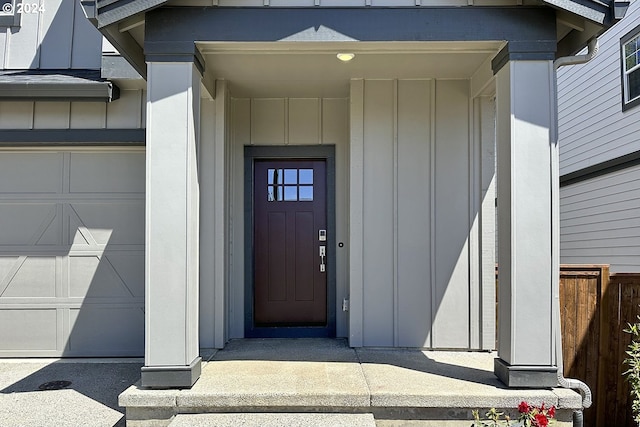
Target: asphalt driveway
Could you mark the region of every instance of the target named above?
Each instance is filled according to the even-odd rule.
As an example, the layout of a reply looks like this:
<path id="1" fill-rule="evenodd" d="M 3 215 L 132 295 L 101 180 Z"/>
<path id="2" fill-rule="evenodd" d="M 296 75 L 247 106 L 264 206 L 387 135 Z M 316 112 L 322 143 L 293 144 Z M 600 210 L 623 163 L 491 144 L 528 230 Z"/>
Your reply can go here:
<path id="1" fill-rule="evenodd" d="M 125 427 L 124 409 L 118 406 L 117 400 L 120 393 L 140 379 L 140 367 L 144 364 L 141 359 L 67 359 L 63 360 L 43 359 L 0 359 L 0 427 L 76 427 L 80 426 L 97 427 Z"/>

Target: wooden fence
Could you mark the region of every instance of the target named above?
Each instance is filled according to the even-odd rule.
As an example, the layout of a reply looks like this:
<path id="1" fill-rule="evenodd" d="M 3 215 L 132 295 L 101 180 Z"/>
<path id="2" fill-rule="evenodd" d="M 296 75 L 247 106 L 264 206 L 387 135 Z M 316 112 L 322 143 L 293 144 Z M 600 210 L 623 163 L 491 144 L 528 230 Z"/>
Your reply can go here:
<path id="1" fill-rule="evenodd" d="M 640 274 L 610 274 L 608 266 L 600 265 L 563 265 L 561 269 L 560 288 L 560 299 L 565 377 L 580 379 L 589 385 L 593 393 L 593 406 L 584 412 L 586 427 L 636 427 L 632 420 L 631 407 L 628 384 L 622 375 L 626 368 L 623 362 L 630 339 L 629 334 L 623 332 L 628 322 L 635 322 L 640 311 Z"/>

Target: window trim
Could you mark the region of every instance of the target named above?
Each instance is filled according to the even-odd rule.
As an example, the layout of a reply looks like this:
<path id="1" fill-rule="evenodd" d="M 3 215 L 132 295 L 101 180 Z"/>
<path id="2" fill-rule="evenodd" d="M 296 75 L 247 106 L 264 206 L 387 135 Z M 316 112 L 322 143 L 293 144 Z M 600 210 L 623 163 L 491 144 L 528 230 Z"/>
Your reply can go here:
<path id="1" fill-rule="evenodd" d="M 17 5 L 22 3 L 22 0 L 12 0 L 13 10 L 11 14 L 7 13 L 0 12 L 0 27 L 17 27 L 21 26 L 21 14 L 16 12 L 17 10 Z"/>
<path id="2" fill-rule="evenodd" d="M 623 112 L 640 105 L 640 96 L 639 96 L 632 100 L 627 100 L 627 74 L 625 56 L 625 44 L 637 37 L 640 37 L 640 24 L 626 34 L 620 39 L 620 65 L 621 85 L 622 107 Z M 640 61 L 633 69 L 637 70 L 640 66 Z"/>

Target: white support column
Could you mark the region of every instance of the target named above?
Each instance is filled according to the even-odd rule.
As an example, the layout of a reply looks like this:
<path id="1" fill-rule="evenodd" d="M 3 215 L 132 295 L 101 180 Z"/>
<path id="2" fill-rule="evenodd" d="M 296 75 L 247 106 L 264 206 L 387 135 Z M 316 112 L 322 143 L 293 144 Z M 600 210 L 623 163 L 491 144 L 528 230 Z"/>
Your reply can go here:
<path id="1" fill-rule="evenodd" d="M 554 100 L 553 81 L 553 66 L 551 60 L 508 60 L 496 74 L 497 94 L 497 176 L 498 198 L 499 280 L 498 299 L 499 309 L 498 352 L 494 372 L 508 387 L 548 387 L 557 385 L 552 328 L 552 259 L 552 255 L 551 164 L 550 129 L 552 125 Z"/>
<path id="2" fill-rule="evenodd" d="M 199 193 L 197 159 L 197 149 L 200 113 L 200 74 L 192 62 L 148 62 L 148 81 L 146 160 L 146 232 L 145 287 L 145 365 L 142 369 L 142 387 L 179 388 L 192 386 L 200 375 L 201 362 L 198 342 L 199 210 Z"/>

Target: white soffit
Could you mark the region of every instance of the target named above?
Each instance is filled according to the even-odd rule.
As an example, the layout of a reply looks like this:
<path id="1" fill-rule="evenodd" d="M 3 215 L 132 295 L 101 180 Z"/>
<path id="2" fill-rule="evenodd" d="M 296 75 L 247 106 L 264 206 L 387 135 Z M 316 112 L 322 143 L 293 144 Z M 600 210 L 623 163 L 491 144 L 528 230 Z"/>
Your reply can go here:
<path id="1" fill-rule="evenodd" d="M 428 78 L 459 79 L 469 79 L 487 59 L 495 55 L 504 44 L 499 42 L 457 43 L 444 42 L 422 43 L 377 43 L 351 42 L 329 43 L 280 42 L 276 43 L 198 43 L 198 47 L 205 58 L 207 73 L 217 79 L 224 79 L 230 82 L 235 96 L 339 96 L 348 96 L 349 80 L 358 78 L 375 79 L 424 79 Z M 336 54 L 340 52 L 355 53 L 355 58 L 347 63 L 337 60 Z"/>

